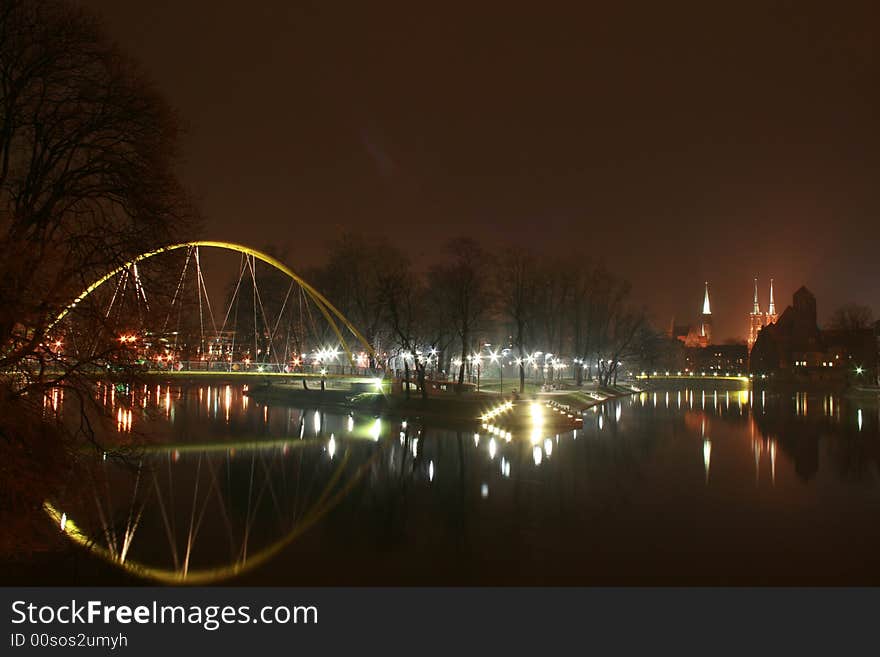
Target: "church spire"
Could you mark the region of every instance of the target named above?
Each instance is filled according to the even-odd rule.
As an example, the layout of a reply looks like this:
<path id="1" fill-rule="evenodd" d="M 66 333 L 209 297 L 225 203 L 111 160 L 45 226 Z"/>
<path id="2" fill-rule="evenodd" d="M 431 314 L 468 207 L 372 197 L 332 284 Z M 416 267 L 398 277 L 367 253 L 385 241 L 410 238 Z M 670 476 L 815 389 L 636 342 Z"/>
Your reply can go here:
<path id="1" fill-rule="evenodd" d="M 756 277 L 754 280 L 754 297 L 753 308 L 752 315 L 760 315 L 760 310 L 758 294 L 758 280 Z"/>
<path id="2" fill-rule="evenodd" d="M 768 315 L 775 316 L 775 307 L 773 289 L 773 280 L 771 277 L 770 284 L 770 293 L 769 302 Z"/>
<path id="3" fill-rule="evenodd" d="M 704 298 L 702 314 L 705 315 L 710 315 L 711 313 L 709 296 L 708 287 L 708 282 L 705 282 L 705 294 Z"/>

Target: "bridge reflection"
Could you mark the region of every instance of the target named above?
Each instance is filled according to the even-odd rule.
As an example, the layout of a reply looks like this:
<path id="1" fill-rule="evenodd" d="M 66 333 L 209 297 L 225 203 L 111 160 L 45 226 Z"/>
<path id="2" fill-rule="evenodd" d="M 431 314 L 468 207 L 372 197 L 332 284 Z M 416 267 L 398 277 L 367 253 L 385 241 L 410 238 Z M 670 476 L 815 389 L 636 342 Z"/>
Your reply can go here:
<path id="1" fill-rule="evenodd" d="M 106 456 L 89 469 L 89 479 L 71 499 L 45 501 L 44 510 L 68 537 L 98 556 L 139 577 L 166 583 L 206 584 L 221 581 L 263 564 L 322 518 L 353 487 L 370 467 L 372 454 L 352 462 L 352 444 L 331 434 L 329 438 L 298 441 L 147 448 L 136 456 Z"/>
<path id="2" fill-rule="evenodd" d="M 549 420 L 566 412 L 540 404 L 528 407 L 529 425 L 506 404 L 487 409 L 481 419 L 459 430 L 435 429 L 419 421 L 281 407 L 269 408 L 251 401 L 235 387 L 199 387 L 186 394 L 177 386 L 150 388 L 145 408 L 139 391 L 112 400 L 134 414 L 131 426 L 118 427 L 118 448 L 91 462 L 86 474 L 64 497 L 47 500 L 44 510 L 65 535 L 100 558 L 133 575 L 161 583 L 215 583 L 252 572 L 249 582 L 275 570 L 258 568 L 277 558 L 287 581 L 297 581 L 298 562 L 365 558 L 388 545 L 414 542 L 413 531 L 433 537 L 447 530 L 465 541 L 495 530 L 514 546 L 524 538 L 513 530 L 522 522 L 556 523 L 562 538 L 571 516 L 603 519 L 607 510 L 632 497 L 645 503 L 658 493 L 649 488 L 659 472 L 674 479 L 680 505 L 697 496 L 749 499 L 748 491 L 788 492 L 815 477 L 820 466 L 834 478 L 868 479 L 880 463 L 876 444 L 878 412 L 837 396 L 798 393 L 788 396 L 742 390 L 677 389 L 648 391 L 595 406 L 582 415 L 582 427 L 563 430 Z M 165 433 L 147 430 L 155 420 L 172 429 Z M 638 505 L 623 507 L 636 519 Z"/>

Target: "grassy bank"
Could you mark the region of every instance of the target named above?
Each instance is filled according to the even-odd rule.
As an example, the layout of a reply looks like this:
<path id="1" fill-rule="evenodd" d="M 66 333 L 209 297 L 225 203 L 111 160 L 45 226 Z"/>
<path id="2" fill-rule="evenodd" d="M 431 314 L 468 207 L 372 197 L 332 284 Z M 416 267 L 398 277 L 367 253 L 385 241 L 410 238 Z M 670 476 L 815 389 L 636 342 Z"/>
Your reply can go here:
<path id="1" fill-rule="evenodd" d="M 344 390 L 304 390 L 300 387 L 289 385 L 254 386 L 248 393 L 256 402 L 318 407 L 344 412 L 354 412 L 381 415 L 403 419 L 416 417 L 439 426 L 457 426 L 478 422 L 482 414 L 499 403 L 499 394 L 490 392 L 468 393 L 460 395 L 433 395 L 423 400 L 418 393 L 413 392 L 408 399 L 402 393 L 355 393 Z M 537 399 L 567 407 L 573 412 L 580 412 L 603 402 L 608 399 L 632 394 L 634 390 L 625 386 L 614 386 L 591 390 L 577 389 L 547 392 L 532 391 L 520 399 Z"/>
<path id="2" fill-rule="evenodd" d="M 575 389 L 542 393 L 538 395 L 539 398 L 554 402 L 560 405 L 567 406 L 573 411 L 579 412 L 593 407 L 609 399 L 635 394 L 634 390 L 627 386 L 610 386 L 591 389 Z"/>
<path id="3" fill-rule="evenodd" d="M 414 391 L 408 400 L 401 392 L 393 394 L 377 392 L 355 393 L 349 390 L 304 390 L 300 387 L 280 385 L 254 387 L 248 392 L 249 396 L 258 402 L 300 405 L 307 407 L 318 407 L 345 412 L 354 412 L 370 414 L 380 414 L 391 417 L 407 418 L 418 417 L 438 425 L 459 425 L 478 421 L 484 411 L 498 403 L 498 395 L 489 393 L 471 393 L 459 396 L 432 396 L 424 400 Z"/>

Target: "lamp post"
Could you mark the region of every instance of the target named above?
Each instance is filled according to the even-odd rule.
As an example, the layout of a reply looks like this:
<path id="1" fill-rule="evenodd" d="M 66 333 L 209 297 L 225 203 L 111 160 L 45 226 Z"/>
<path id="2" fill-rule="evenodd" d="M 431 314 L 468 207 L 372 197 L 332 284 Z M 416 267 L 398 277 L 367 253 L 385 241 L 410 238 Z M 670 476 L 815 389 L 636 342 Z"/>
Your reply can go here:
<path id="1" fill-rule="evenodd" d="M 503 359 L 499 357 L 499 353 L 497 350 L 490 353 L 490 362 L 498 362 L 499 364 L 500 383 L 499 394 L 503 395 Z"/>

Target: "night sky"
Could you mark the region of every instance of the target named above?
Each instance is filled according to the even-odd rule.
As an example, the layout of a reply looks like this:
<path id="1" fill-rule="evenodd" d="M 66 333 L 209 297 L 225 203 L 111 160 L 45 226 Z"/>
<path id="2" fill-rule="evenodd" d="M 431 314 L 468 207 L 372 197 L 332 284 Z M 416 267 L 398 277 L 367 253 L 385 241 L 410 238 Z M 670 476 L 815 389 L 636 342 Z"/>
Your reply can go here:
<path id="1" fill-rule="evenodd" d="M 527 244 L 546 253 L 589 252 L 628 276 L 659 326 L 697 319 L 704 280 L 710 281 L 717 338 L 745 336 L 754 275 L 761 277 L 763 307 L 769 276 L 775 277 L 780 312 L 801 283 L 816 292 L 822 318 L 843 301 L 861 301 L 880 311 L 880 130 L 880 78 L 877 37 L 880 2 L 660 2 L 591 4 L 562 12 L 538 2 L 521 11 L 512 4 L 405 3 L 396 6 L 354 2 L 184 2 L 92 0 L 82 3 L 103 15 L 110 35 L 145 67 L 188 126 L 183 175 L 208 221 L 204 237 L 286 247 L 293 268 L 318 262 L 327 240 L 343 229 L 365 230 L 376 236 L 376 248 L 393 241 L 424 263 L 436 260 L 444 239 L 467 233 L 498 249 L 509 243 Z"/>

